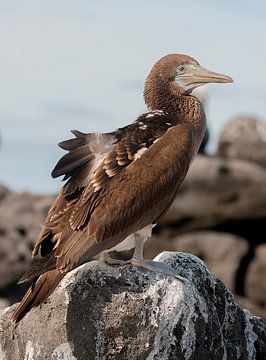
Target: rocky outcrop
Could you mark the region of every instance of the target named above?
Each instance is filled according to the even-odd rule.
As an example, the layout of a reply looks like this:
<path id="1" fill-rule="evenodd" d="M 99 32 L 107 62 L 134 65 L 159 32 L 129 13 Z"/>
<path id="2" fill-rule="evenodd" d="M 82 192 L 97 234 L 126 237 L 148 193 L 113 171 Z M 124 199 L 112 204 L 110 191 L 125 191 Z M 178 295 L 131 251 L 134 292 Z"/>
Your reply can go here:
<path id="1" fill-rule="evenodd" d="M 226 159 L 215 157 L 198 156 L 194 161 L 182 186 L 173 204 L 167 213 L 161 221 L 162 225 L 175 224 L 179 232 L 189 231 L 190 230 L 211 228 L 227 221 L 249 219 L 260 219 L 266 217 L 266 170 L 255 163 L 248 162 L 243 160 Z"/>
<path id="2" fill-rule="evenodd" d="M 75 359 L 79 360 L 96 359 L 153 359 L 162 360 L 243 359 L 264 359 L 266 352 L 266 325 L 264 321 L 241 309 L 235 302 L 231 294 L 219 280 L 209 273 L 202 261 L 192 255 L 165 252 L 156 259 L 167 263 L 176 269 L 177 273 L 188 280 L 183 283 L 176 279 L 149 272 L 133 267 L 128 267 L 115 269 L 105 266 L 101 266 L 96 262 L 87 263 L 67 275 L 59 287 L 43 306 L 33 309 L 14 329 L 9 320 L 15 306 L 0 311 L 0 359 L 5 360 L 37 359 Z"/>
<path id="3" fill-rule="evenodd" d="M 266 167 L 266 123 L 255 118 L 244 116 L 240 116 L 229 121 L 225 126 L 219 138 L 218 147 L 218 155 L 223 157 L 239 159 L 243 159 L 258 163 L 264 167 Z"/>

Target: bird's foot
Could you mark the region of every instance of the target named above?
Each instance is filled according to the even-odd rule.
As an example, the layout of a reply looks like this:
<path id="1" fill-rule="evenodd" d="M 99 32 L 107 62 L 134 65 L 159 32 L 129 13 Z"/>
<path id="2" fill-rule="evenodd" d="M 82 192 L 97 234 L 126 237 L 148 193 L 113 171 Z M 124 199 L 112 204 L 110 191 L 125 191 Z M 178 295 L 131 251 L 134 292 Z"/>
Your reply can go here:
<path id="1" fill-rule="evenodd" d="M 184 278 L 177 274 L 176 270 L 172 268 L 172 267 L 165 263 L 151 260 L 141 260 L 132 258 L 131 260 L 131 264 L 135 266 L 138 266 L 153 272 L 161 273 L 165 275 L 173 277 L 183 282 L 187 281 L 188 280 Z"/>
<path id="2" fill-rule="evenodd" d="M 104 253 L 100 259 L 105 263 L 111 266 L 122 266 L 130 264 L 131 259 L 129 260 L 125 260 L 114 258 L 108 253 Z"/>
<path id="3" fill-rule="evenodd" d="M 177 271 L 167 264 L 161 262 L 149 260 L 145 260 L 142 258 L 134 257 L 134 255 L 131 259 L 127 260 L 116 259 L 111 257 L 108 253 L 104 253 L 104 262 L 111 266 L 120 266 L 131 265 L 144 268 L 144 269 L 155 272 L 164 274 L 165 275 L 173 277 L 183 282 L 187 280 L 176 273 L 176 272 Z"/>

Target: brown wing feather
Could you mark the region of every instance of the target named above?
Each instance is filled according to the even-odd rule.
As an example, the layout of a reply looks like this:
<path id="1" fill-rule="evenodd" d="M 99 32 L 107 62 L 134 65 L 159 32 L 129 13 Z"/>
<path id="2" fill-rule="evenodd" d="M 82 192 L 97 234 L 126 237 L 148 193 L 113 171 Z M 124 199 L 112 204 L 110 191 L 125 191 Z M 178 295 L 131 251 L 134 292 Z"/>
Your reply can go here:
<path id="1" fill-rule="evenodd" d="M 31 267 L 23 276 L 18 282 L 18 284 L 30 281 L 48 271 L 52 270 L 56 268 L 56 259 L 54 255 L 54 251 L 53 251 L 48 254 L 35 262 Z"/>

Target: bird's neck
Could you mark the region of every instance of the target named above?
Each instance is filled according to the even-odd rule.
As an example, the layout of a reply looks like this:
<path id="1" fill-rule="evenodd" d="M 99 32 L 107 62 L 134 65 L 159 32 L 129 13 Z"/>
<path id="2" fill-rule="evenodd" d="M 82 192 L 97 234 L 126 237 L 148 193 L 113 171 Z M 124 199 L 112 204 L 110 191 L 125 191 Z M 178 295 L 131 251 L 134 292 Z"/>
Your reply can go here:
<path id="1" fill-rule="evenodd" d="M 150 74 L 147 79 L 145 83 L 144 92 L 144 99 L 149 111 L 156 110 L 160 110 L 164 111 L 173 116 L 183 122 L 197 122 L 204 118 L 205 118 L 204 111 L 201 104 L 199 100 L 193 96 L 181 94 L 178 88 L 174 82 L 166 82 L 161 80 L 159 76 L 154 76 Z"/>
<path id="2" fill-rule="evenodd" d="M 196 154 L 202 141 L 206 128 L 206 122 L 204 110 L 199 100 L 193 96 L 180 94 L 174 82 L 169 83 L 165 83 L 159 79 L 151 79 L 148 77 L 145 84 L 144 93 L 144 99 L 149 111 L 156 110 L 161 110 L 167 113 L 171 118 L 171 123 L 173 124 L 188 123 L 193 135 L 192 146 Z"/>

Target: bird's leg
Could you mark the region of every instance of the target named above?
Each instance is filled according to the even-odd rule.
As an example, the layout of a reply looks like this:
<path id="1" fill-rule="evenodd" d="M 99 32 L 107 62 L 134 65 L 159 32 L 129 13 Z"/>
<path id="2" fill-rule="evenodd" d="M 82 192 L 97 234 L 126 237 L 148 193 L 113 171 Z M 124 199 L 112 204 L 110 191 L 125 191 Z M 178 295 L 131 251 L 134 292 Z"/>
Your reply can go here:
<path id="1" fill-rule="evenodd" d="M 141 238 L 137 235 L 135 235 L 135 245 L 134 252 L 131 258 L 127 260 L 117 259 L 118 258 L 113 258 L 109 252 L 105 253 L 104 253 L 100 256 L 100 260 L 101 260 L 109 265 L 114 266 L 134 265 L 133 262 L 138 262 L 139 265 L 140 261 L 144 261 L 143 254 L 143 250 L 145 239 Z"/>
<path id="2" fill-rule="evenodd" d="M 141 267 L 151 271 L 162 273 L 166 275 L 174 277 L 182 281 L 186 281 L 186 279 L 178 275 L 174 269 L 170 266 L 164 263 L 156 261 L 149 260 L 145 260 L 143 256 L 143 251 L 145 239 L 136 234 L 135 237 L 135 246 L 133 255 L 131 259 L 125 261 L 125 260 L 114 259 L 107 253 L 103 254 L 105 262 L 110 265 L 117 265 L 121 266 L 126 265 L 131 265 Z"/>
<path id="3" fill-rule="evenodd" d="M 170 266 L 168 264 L 156 261 L 150 260 L 145 260 L 143 256 L 143 251 L 145 239 L 137 235 L 136 234 L 135 243 L 135 248 L 134 253 L 131 259 L 129 260 L 132 265 L 141 267 L 146 269 L 150 271 L 157 272 L 170 276 L 174 277 L 180 280 L 181 281 L 186 281 L 186 279 L 178 275 L 174 269 Z"/>

